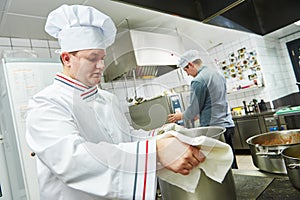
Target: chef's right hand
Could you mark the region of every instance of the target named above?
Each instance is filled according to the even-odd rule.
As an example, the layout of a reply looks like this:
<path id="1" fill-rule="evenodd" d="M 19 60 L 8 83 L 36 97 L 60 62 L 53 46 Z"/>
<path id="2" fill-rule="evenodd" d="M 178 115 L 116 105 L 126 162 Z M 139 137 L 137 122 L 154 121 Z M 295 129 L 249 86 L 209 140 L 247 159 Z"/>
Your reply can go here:
<path id="1" fill-rule="evenodd" d="M 181 142 L 175 137 L 167 137 L 169 138 L 164 138 L 158 139 L 156 143 L 157 153 L 157 161 L 164 167 L 176 173 L 179 173 L 183 175 L 188 175 L 191 170 L 199 165 L 199 163 L 204 162 L 205 158 L 205 156 L 200 152 L 199 148 L 191 146 L 187 144 Z"/>

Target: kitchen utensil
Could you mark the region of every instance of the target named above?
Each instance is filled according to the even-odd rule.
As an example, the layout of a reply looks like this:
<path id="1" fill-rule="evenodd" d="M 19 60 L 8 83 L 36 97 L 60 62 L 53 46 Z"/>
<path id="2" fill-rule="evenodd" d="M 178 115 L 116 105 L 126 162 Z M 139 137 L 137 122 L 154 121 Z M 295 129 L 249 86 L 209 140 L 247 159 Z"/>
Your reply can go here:
<path id="1" fill-rule="evenodd" d="M 137 93 L 136 82 L 136 73 L 134 68 L 132 72 L 133 72 L 134 85 L 134 89 L 135 95 L 134 99 L 137 103 L 141 103 L 143 100 L 143 98 L 141 97 L 137 97 Z"/>
<path id="2" fill-rule="evenodd" d="M 203 171 L 201 172 L 201 176 L 195 192 L 196 193 L 189 193 L 182 189 L 167 182 L 163 181 L 159 178 L 159 183 L 163 199 L 166 200 L 172 199 L 173 200 L 202 200 L 215 199 L 232 200 L 236 199 L 235 185 L 231 169 L 230 169 L 221 184 L 207 177 Z M 185 134 L 191 137 L 195 137 L 203 135 L 217 139 L 225 143 L 224 135 L 225 129 L 221 127 L 200 127 L 198 128 L 188 129 L 189 131 Z"/>
<path id="3" fill-rule="evenodd" d="M 126 93 L 126 100 L 129 104 L 130 103 L 134 100 L 131 98 L 129 98 L 128 94 L 127 81 L 126 74 L 122 75 L 124 76 L 124 81 Z"/>
<path id="4" fill-rule="evenodd" d="M 222 61 L 221 64 L 222 66 L 226 66 L 227 64 L 226 60 Z"/>
<path id="5" fill-rule="evenodd" d="M 283 150 L 281 154 L 283 156 L 285 165 L 289 179 L 292 184 L 296 189 L 300 190 L 300 144 L 290 147 L 289 147 Z"/>
<path id="6" fill-rule="evenodd" d="M 262 98 L 260 102 L 261 103 L 258 103 L 260 111 L 263 112 L 263 111 L 267 111 L 267 107 L 266 104 Z"/>
<path id="7" fill-rule="evenodd" d="M 232 54 L 229 54 L 229 58 L 235 58 L 235 54 L 234 53 L 230 53 Z"/>
<path id="8" fill-rule="evenodd" d="M 236 51 L 240 54 L 244 54 L 246 52 L 246 48 L 245 47 L 238 50 Z"/>
<path id="9" fill-rule="evenodd" d="M 275 131 L 261 134 L 250 137 L 246 141 L 249 145 L 252 158 L 254 165 L 261 170 L 266 171 L 272 173 L 281 174 L 285 174 L 287 173 L 281 153 L 285 148 L 295 145 L 300 144 L 300 129 L 295 129 L 293 130 Z"/>

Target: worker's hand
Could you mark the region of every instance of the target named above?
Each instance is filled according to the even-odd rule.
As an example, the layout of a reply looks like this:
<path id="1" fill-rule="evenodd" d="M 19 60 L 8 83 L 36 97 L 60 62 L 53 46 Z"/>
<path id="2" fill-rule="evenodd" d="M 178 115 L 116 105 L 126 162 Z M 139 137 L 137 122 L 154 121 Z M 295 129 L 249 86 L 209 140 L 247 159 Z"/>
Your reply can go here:
<path id="1" fill-rule="evenodd" d="M 157 159 L 162 165 L 164 167 L 176 173 L 179 173 L 183 175 L 188 175 L 191 170 L 205 160 L 205 156 L 200 152 L 199 148 L 191 146 L 187 144 L 181 142 L 175 137 L 170 137 L 166 138 L 162 138 L 157 140 L 157 146 L 156 144 L 157 152 Z"/>
<path id="2" fill-rule="evenodd" d="M 168 122 L 173 123 L 178 121 L 182 119 L 183 118 L 183 114 L 181 112 L 177 111 L 177 112 L 173 114 L 169 114 L 168 117 Z"/>

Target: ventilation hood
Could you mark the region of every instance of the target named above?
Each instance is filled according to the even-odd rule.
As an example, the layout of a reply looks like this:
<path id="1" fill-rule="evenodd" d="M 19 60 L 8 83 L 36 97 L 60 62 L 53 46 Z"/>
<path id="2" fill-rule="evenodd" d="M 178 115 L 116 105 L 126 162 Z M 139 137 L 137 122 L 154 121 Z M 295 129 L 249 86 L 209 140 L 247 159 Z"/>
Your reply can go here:
<path id="1" fill-rule="evenodd" d="M 184 0 L 186 1 L 178 0 L 167 1 L 157 0 L 149 0 L 145 1 L 137 0 L 114 0 L 121 2 L 153 10 L 199 21 L 204 23 L 223 27 L 238 30 L 264 35 L 270 33 L 293 23 L 300 19 L 300 11 L 299 13 L 300 4 L 300 0 L 221 0 Z"/>
<path id="2" fill-rule="evenodd" d="M 120 78 L 124 74 L 130 77 L 134 68 L 137 78 L 144 77 L 154 77 L 171 70 L 175 69 L 180 55 L 184 50 L 182 45 L 181 38 L 177 35 L 158 33 L 136 30 L 124 29 L 117 34 L 114 44 L 107 49 L 107 54 L 105 61 L 106 68 L 104 72 L 104 78 L 105 82 L 111 81 Z"/>

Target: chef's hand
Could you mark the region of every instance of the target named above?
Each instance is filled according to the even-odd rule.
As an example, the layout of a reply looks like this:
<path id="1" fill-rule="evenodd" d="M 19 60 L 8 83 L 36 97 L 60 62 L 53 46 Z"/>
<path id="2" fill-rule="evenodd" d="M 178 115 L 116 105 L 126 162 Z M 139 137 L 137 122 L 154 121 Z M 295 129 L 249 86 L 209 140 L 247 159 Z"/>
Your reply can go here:
<path id="1" fill-rule="evenodd" d="M 164 167 L 176 173 L 179 173 L 183 175 L 188 175 L 191 170 L 205 160 L 205 156 L 200 152 L 199 148 L 191 146 L 187 144 L 181 142 L 175 137 L 170 137 L 166 138 L 162 138 L 157 140 L 156 149 L 157 147 L 157 161 Z"/>
<path id="2" fill-rule="evenodd" d="M 182 119 L 183 118 L 183 114 L 181 112 L 177 111 L 175 111 L 177 112 L 173 114 L 169 114 L 168 117 L 168 122 L 173 123 L 178 121 Z"/>

